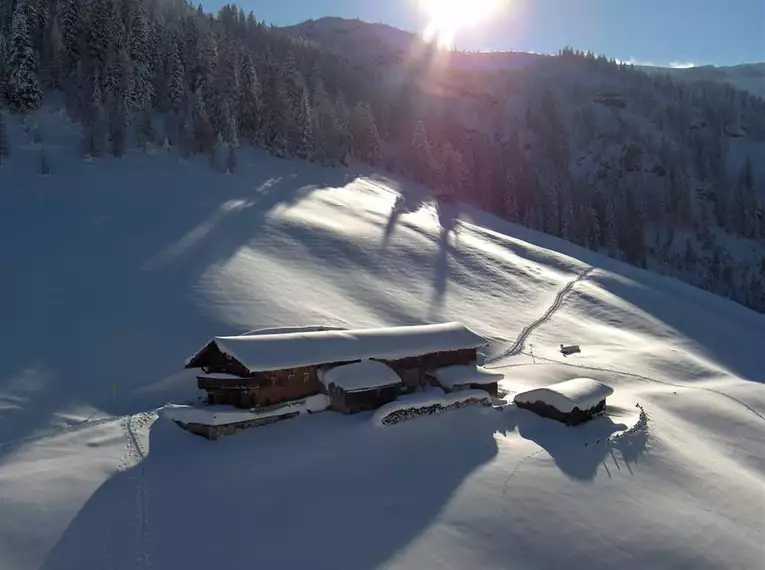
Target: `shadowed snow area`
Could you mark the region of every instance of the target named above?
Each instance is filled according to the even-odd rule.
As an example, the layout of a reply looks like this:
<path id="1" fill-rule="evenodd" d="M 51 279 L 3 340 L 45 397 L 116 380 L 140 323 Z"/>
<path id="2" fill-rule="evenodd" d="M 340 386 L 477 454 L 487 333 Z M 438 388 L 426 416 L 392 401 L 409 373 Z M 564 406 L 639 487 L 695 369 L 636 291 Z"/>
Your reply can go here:
<path id="1" fill-rule="evenodd" d="M 53 176 L 40 178 L 24 155 L 0 169 L 0 310 L 4 359 L 0 379 L 0 567 L 44 570 L 121 568 L 246 569 L 562 568 L 584 564 L 602 570 L 756 568 L 763 558 L 762 532 L 765 432 L 765 316 L 670 279 L 659 277 L 463 206 L 437 210 L 417 188 L 368 173 L 319 167 L 242 150 L 239 172 L 228 177 L 163 154 L 87 162 L 52 154 Z M 370 422 L 371 415 L 314 414 L 209 442 L 154 416 L 152 409 L 197 398 L 194 377 L 181 367 L 209 338 L 271 328 L 316 325 L 349 328 L 419 324 L 458 321 L 492 340 L 485 367 L 506 374 L 500 386 L 510 394 L 574 377 L 589 377 L 614 387 L 607 415 L 573 429 L 509 405 L 502 411 L 478 406 L 381 427 Z M 618 438 L 638 421 L 637 402 L 646 410 L 647 422 Z M 581 354 L 561 356 L 560 344 L 580 344 Z M 407 208 L 395 208 L 400 193 Z"/>

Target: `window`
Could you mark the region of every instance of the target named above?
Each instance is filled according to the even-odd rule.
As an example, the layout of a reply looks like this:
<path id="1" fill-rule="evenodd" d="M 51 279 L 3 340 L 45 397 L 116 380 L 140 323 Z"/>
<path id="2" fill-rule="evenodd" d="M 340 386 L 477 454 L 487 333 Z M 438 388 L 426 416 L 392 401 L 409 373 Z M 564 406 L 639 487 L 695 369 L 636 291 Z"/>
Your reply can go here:
<path id="1" fill-rule="evenodd" d="M 290 385 L 294 384 L 295 378 L 295 374 L 293 373 L 288 374 L 287 383 Z"/>
<path id="2" fill-rule="evenodd" d="M 305 372 L 303 376 L 303 380 L 306 384 L 310 382 L 310 372 Z"/>

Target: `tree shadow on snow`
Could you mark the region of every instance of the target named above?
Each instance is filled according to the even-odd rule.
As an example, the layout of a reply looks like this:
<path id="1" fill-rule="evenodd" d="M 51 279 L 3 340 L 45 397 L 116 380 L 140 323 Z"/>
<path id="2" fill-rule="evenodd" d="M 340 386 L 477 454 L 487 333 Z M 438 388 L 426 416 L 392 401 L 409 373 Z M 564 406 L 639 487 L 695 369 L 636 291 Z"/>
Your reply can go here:
<path id="1" fill-rule="evenodd" d="M 616 424 L 607 416 L 600 416 L 586 423 L 569 427 L 557 421 L 541 417 L 529 411 L 519 409 L 517 419 L 519 433 L 523 438 L 533 441 L 545 450 L 553 459 L 558 468 L 572 478 L 584 480 L 593 480 L 600 466 L 612 451 L 612 445 L 607 438 L 613 434 L 626 428 L 625 424 Z"/>
<path id="2" fill-rule="evenodd" d="M 300 161 L 280 160 L 261 152 L 242 152 L 238 172 L 230 177 L 216 172 L 202 161 L 188 161 L 180 169 L 175 158 L 125 156 L 120 162 L 105 158 L 91 163 L 71 161 L 78 177 L 89 182 L 64 188 L 54 187 L 56 176 L 49 181 L 32 179 L 24 192 L 0 194 L 0 251 L 6 270 L 0 284 L 0 298 L 14 300 L 3 305 L 3 320 L 17 339 L 7 356 L 0 383 L 0 443 L 20 439 L 61 422 L 54 414 L 77 407 L 86 416 L 93 412 L 116 414 L 131 412 L 148 402 L 136 402 L 134 390 L 177 370 L 193 350 L 212 334 L 240 333 L 195 299 L 200 276 L 211 266 L 224 262 L 255 238 L 274 209 L 292 206 L 319 188 L 343 186 L 351 181 L 347 168 L 326 169 Z M 32 370 L 37 381 L 28 383 Z"/>
<path id="3" fill-rule="evenodd" d="M 489 408 L 467 408 L 438 416 L 424 417 L 385 428 L 371 424 L 368 413 L 350 417 L 328 412 L 251 430 L 211 442 L 190 434 L 161 418 L 151 429 L 151 452 L 140 466 L 113 476 L 88 500 L 49 555 L 42 570 L 130 566 L 137 560 L 151 560 L 153 567 L 194 569 L 223 568 L 229 570 L 319 568 L 338 570 L 372 570 L 386 563 L 427 529 L 467 476 L 497 455 L 496 433 L 514 429 L 514 414 L 500 414 Z"/>
<path id="4" fill-rule="evenodd" d="M 389 214 L 385 227 L 383 238 L 383 248 L 387 247 L 398 223 L 400 217 L 405 214 L 417 212 L 425 204 L 427 197 L 423 191 L 417 190 L 403 190 L 397 196 Z"/>
<path id="5" fill-rule="evenodd" d="M 449 262 L 449 255 L 457 255 L 456 242 L 459 236 L 459 208 L 457 204 L 439 203 L 436 211 L 439 224 L 438 256 L 435 267 L 433 297 L 431 303 L 431 311 L 435 317 L 440 312 L 446 292 L 450 273 Z M 451 236 L 454 236 L 455 244 L 451 243 Z"/>

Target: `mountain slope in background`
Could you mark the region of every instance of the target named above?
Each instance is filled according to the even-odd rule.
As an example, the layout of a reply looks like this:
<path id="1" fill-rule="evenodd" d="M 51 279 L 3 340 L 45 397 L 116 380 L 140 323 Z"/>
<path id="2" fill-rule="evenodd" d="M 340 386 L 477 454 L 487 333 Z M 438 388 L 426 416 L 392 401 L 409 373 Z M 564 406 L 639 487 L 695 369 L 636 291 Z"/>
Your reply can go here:
<path id="1" fill-rule="evenodd" d="M 765 99 L 765 62 L 743 64 L 732 66 L 698 66 L 686 68 L 669 68 L 649 66 L 644 66 L 641 68 L 653 73 L 665 73 L 675 78 L 690 81 L 701 81 L 722 83 Z"/>
<path id="2" fill-rule="evenodd" d="M 127 149 L 162 143 L 179 155 L 206 154 L 215 170 L 235 170 L 237 149 L 243 143 L 265 149 L 277 156 L 308 159 L 325 164 L 347 164 L 352 159 L 410 177 L 445 199 L 456 197 L 493 214 L 627 262 L 682 279 L 760 311 L 765 311 L 765 165 L 756 159 L 765 152 L 765 100 L 725 84 L 676 80 L 568 48 L 556 56 L 446 52 L 421 43 L 415 36 L 384 25 L 328 18 L 285 29 L 266 26 L 234 5 L 224 5 L 214 17 L 183 2 L 128 0 L 120 11 L 107 3 L 0 3 L 0 43 L 18 47 L 0 50 L 0 94 L 9 108 L 23 113 L 37 109 L 41 101 L 62 97 L 67 115 L 81 125 L 81 137 L 76 150 L 86 156 L 124 155 Z M 32 121 L 25 126 L 30 140 L 38 144 L 48 135 Z M 40 154 L 39 171 L 48 171 L 45 153 Z M 8 153 L 0 130 L 0 160 Z"/>
<path id="3" fill-rule="evenodd" d="M 421 187 L 355 169 L 332 169 L 244 150 L 239 153 L 239 173 L 228 176 L 212 171 L 203 160 L 182 160 L 154 146 L 122 157 L 80 160 L 69 151 L 80 130 L 49 110 L 36 118 L 51 134 L 41 145 L 28 144 L 20 124 L 10 122 L 14 154 L 0 172 L 0 252 L 6 268 L 0 291 L 8 334 L 0 391 L 0 566 L 22 570 L 151 566 L 160 567 L 251 569 L 253 557 L 270 569 L 314 567 L 340 569 L 563 567 L 586 555 L 594 569 L 754 567 L 764 554 L 758 535 L 762 503 L 765 389 L 758 355 L 765 335 L 765 316 L 671 279 L 660 277 L 462 205 L 436 208 Z M 521 354 L 494 362 L 509 393 L 572 376 L 589 375 L 616 387 L 606 418 L 571 429 L 521 410 L 473 408 L 384 428 L 370 424 L 370 415 L 320 414 L 253 430 L 210 443 L 155 417 L 158 406 L 197 398 L 193 376 L 180 371 L 186 358 L 213 335 L 293 325 L 366 326 L 413 324 L 457 319 L 494 340 L 488 356 L 501 354 L 529 326 Z M 582 345 L 581 355 L 563 359 L 557 347 L 570 341 Z M 51 175 L 35 174 L 41 146 L 48 152 Z M 592 268 L 544 319 L 562 290 Z M 637 402 L 647 410 L 647 424 L 638 422 Z M 292 533 L 300 537 L 300 548 L 289 547 Z M 608 441 L 630 427 L 634 433 Z"/>
<path id="4" fill-rule="evenodd" d="M 382 62 L 402 61 L 411 54 L 428 49 L 426 45 L 416 33 L 396 28 L 386 24 L 365 22 L 361 20 L 335 17 L 326 17 L 316 20 L 309 20 L 296 25 L 279 28 L 290 34 L 313 41 L 339 54 L 353 58 L 360 56 L 364 58 L 370 57 Z M 650 73 L 668 74 L 674 78 L 686 81 L 701 81 L 725 84 L 765 99 L 765 62 L 726 66 L 696 66 L 685 68 L 639 65 L 640 69 Z M 511 69 L 532 65 L 551 55 L 509 51 L 490 52 L 457 52 L 453 54 L 453 65 L 478 68 Z"/>
<path id="5" fill-rule="evenodd" d="M 756 87 L 760 64 L 727 69 L 721 74 L 689 70 L 648 71 L 568 49 L 556 57 L 531 54 L 438 52 L 418 41 L 413 34 L 355 20 L 327 18 L 288 28 L 290 34 L 305 37 L 333 52 L 344 54 L 369 76 L 372 110 L 385 143 L 383 161 L 391 171 L 408 173 L 439 192 L 453 192 L 485 210 L 652 270 L 678 277 L 759 310 L 765 310 L 763 274 L 765 266 L 765 165 L 755 158 L 765 153 L 765 100 L 732 87 L 748 76 Z"/>

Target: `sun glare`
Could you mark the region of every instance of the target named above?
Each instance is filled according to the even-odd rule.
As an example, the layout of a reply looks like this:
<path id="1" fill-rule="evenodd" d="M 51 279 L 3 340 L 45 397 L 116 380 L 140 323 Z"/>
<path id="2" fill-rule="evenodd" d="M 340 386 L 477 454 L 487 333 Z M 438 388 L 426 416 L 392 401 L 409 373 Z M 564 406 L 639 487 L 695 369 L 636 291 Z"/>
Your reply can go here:
<path id="1" fill-rule="evenodd" d="M 420 0 L 421 6 L 428 16 L 429 21 L 423 33 L 425 40 L 437 42 L 441 46 L 446 47 L 453 46 L 455 35 L 459 30 L 474 26 L 497 12 L 503 0 Z"/>

